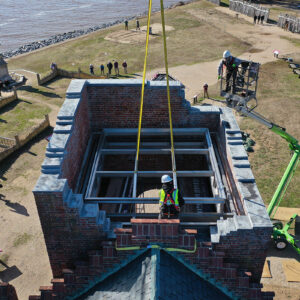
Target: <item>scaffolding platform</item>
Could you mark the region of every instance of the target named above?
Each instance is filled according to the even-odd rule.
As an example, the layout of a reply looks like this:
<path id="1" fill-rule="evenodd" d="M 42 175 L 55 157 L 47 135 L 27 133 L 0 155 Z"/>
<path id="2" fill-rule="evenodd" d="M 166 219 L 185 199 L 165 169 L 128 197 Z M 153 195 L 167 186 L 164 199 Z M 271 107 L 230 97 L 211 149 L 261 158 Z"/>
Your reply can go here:
<path id="1" fill-rule="evenodd" d="M 228 101 L 232 101 L 240 103 L 245 106 L 247 106 L 247 103 L 252 100 L 255 100 L 254 108 L 257 106 L 257 102 L 256 95 L 258 83 L 259 73 L 260 64 L 255 62 L 245 60 L 241 60 L 241 63 L 237 66 L 237 70 L 232 72 L 232 73 L 236 72 L 236 76 L 232 75 L 229 80 L 229 82 L 226 81 L 227 73 L 222 70 L 221 78 L 220 91 L 220 95 Z M 235 81 L 233 80 L 235 76 Z"/>

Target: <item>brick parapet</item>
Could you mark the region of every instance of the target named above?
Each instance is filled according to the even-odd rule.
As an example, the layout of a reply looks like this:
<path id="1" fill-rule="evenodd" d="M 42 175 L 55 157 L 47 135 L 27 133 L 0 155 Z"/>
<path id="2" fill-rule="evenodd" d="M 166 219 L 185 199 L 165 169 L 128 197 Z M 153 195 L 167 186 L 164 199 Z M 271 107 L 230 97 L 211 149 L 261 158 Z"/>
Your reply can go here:
<path id="1" fill-rule="evenodd" d="M 220 153 L 224 168 L 228 178 L 232 179 L 231 184 L 231 189 L 237 193 L 232 193 L 235 201 L 236 215 L 232 218 L 224 220 L 218 220 L 217 226 L 211 228 L 211 238 L 214 249 L 221 250 L 226 253 L 226 259 L 229 263 L 237 261 L 241 266 L 249 270 L 253 273 L 252 280 L 259 281 L 262 271 L 266 255 L 266 251 L 269 246 L 271 240 L 272 224 L 268 215 L 262 199 L 256 185 L 255 180 L 250 167 L 248 156 L 243 147 L 241 131 L 235 119 L 231 109 L 223 108 L 221 110 L 220 126 L 218 132 L 218 136 L 221 142 L 218 144 L 225 145 Z"/>

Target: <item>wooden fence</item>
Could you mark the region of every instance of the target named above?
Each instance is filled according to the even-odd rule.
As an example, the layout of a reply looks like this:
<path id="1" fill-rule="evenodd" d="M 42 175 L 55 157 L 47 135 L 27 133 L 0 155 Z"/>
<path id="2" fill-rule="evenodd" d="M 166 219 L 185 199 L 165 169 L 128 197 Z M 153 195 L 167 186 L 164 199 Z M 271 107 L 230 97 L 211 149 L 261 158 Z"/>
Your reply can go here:
<path id="1" fill-rule="evenodd" d="M 281 14 L 279 15 L 278 26 L 294 33 L 300 33 L 300 18 L 294 17 L 296 16 L 291 16 L 287 14 Z"/>
<path id="2" fill-rule="evenodd" d="M 10 103 L 18 99 L 16 89 L 17 88 L 13 88 L 13 94 L 8 96 L 7 97 L 3 96 L 3 91 L 2 94 L 2 98 L 0 95 L 0 109 Z"/>
<path id="3" fill-rule="evenodd" d="M 50 126 L 49 116 L 45 114 L 45 119 L 39 124 L 33 128 L 30 132 L 23 136 L 16 135 L 14 139 L 2 137 L 0 137 L 0 162 L 3 160 L 12 153 L 17 150 L 23 146 L 40 133 L 44 130 Z"/>
<path id="4" fill-rule="evenodd" d="M 67 78 L 84 79 L 103 79 L 107 77 L 103 76 L 99 76 L 93 75 L 83 72 L 79 69 L 77 70 L 79 71 L 68 71 L 63 69 L 57 68 L 53 69 L 55 70 L 51 70 L 51 72 L 41 78 L 39 73 L 38 75 L 37 73 L 37 79 L 38 85 L 42 85 L 45 84 L 50 81 L 59 76 Z"/>
<path id="5" fill-rule="evenodd" d="M 229 3 L 229 8 L 234 11 L 244 14 L 250 17 L 259 16 L 264 16 L 264 20 L 267 21 L 269 17 L 269 9 L 263 8 L 262 6 L 248 2 L 244 1 L 230 0 Z"/>

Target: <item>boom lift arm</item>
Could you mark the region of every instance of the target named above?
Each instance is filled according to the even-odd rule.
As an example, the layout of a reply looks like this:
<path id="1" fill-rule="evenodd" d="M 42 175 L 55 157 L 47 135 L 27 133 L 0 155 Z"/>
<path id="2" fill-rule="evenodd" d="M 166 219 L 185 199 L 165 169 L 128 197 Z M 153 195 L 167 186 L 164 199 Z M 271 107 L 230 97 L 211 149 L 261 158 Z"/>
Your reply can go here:
<path id="1" fill-rule="evenodd" d="M 234 101 L 227 101 L 230 107 L 234 109 L 240 113 L 245 115 L 251 118 L 268 127 L 270 130 L 279 135 L 288 142 L 289 148 L 293 151 L 293 155 L 276 190 L 268 207 L 267 211 L 270 217 L 273 218 L 280 203 L 292 178 L 295 172 L 299 162 L 300 154 L 300 146 L 298 141 L 292 136 L 285 131 L 285 129 L 265 119 L 264 117 L 257 113 L 248 109 L 245 104 L 240 104 Z M 292 223 L 297 217 L 296 213 L 284 227 L 281 222 L 274 223 L 273 232 L 273 238 L 275 242 L 277 249 L 281 250 L 287 247 L 287 243 L 291 244 L 294 249 L 300 254 L 300 247 L 299 242 L 291 235 L 288 232 Z"/>

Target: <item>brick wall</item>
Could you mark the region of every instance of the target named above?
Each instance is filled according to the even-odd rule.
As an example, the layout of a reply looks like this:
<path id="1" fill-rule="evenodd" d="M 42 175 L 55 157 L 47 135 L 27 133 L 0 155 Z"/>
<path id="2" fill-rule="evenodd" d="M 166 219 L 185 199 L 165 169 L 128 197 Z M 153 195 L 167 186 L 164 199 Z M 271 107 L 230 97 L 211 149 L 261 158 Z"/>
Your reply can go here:
<path id="1" fill-rule="evenodd" d="M 92 131 L 98 131 L 102 128 L 137 128 L 138 126 L 141 90 L 141 84 L 133 85 L 87 85 L 89 108 Z M 173 86 L 170 91 L 171 97 L 172 118 L 174 127 L 207 127 L 214 130 L 219 126 L 219 113 L 204 113 L 196 108 L 191 108 L 190 104 L 184 98 L 183 90 L 181 86 Z M 142 128 L 164 128 L 169 127 L 168 107 L 166 87 L 160 86 L 152 86 L 149 82 L 145 88 Z"/>
<path id="2" fill-rule="evenodd" d="M 99 244 L 104 238 L 104 234 L 98 223 L 98 211 L 97 206 L 94 212 L 94 216 L 82 216 L 82 203 L 69 191 L 68 196 L 66 191 L 62 192 L 35 192 L 34 195 L 44 235 L 50 262 L 54 277 L 61 276 L 63 268 L 68 268 L 73 266 L 74 261 L 86 253 L 87 250 L 99 248 Z"/>
<path id="3" fill-rule="evenodd" d="M 63 161 L 62 166 L 62 170 L 61 177 L 68 179 L 68 183 L 71 188 L 75 187 L 81 167 L 82 162 L 90 134 L 89 120 L 88 111 L 88 106 L 87 101 L 83 100 L 86 98 L 86 89 L 83 93 L 82 99 L 79 104 L 79 106 L 74 119 L 74 126 L 67 145 L 66 150 L 66 154 Z"/>
<path id="4" fill-rule="evenodd" d="M 7 283 L 1 282 L 0 285 L 0 299 L 3 300 L 18 300 L 18 297 L 15 289 L 14 286 L 11 285 Z"/>

